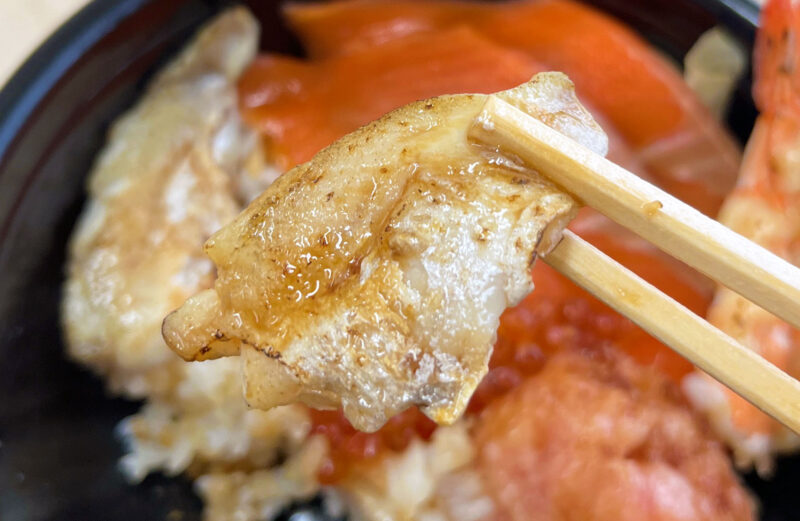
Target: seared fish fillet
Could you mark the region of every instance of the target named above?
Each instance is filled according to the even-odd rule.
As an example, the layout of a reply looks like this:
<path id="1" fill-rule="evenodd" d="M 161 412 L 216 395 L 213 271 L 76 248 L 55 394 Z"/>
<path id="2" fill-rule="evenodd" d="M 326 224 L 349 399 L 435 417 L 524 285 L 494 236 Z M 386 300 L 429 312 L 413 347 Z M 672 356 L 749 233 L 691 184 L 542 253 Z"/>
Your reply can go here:
<path id="1" fill-rule="evenodd" d="M 536 255 L 550 250 L 577 209 L 575 201 L 537 174 L 491 155 L 468 143 L 467 132 L 487 99 L 485 95 L 452 95 L 414 103 L 395 111 L 349 135 L 282 176 L 231 223 L 206 242 L 206 251 L 218 268 L 215 288 L 199 293 L 166 319 L 162 330 L 167 344 L 188 361 L 242 354 L 246 400 L 255 407 L 266 408 L 298 401 L 317 408 L 341 407 L 357 429 L 372 431 L 406 407 L 417 405 L 436 422 L 448 425 L 460 416 L 487 369 L 500 314 L 533 290 L 530 269 Z M 575 97 L 572 83 L 561 73 L 548 73 L 498 95 L 600 153 L 606 153 L 607 138 Z"/>
<path id="2" fill-rule="evenodd" d="M 159 331 L 163 316 L 193 294 L 213 284 L 213 266 L 201 251 L 203 242 L 242 209 L 234 193 L 234 182 L 254 150 L 255 136 L 242 125 L 237 110 L 236 80 L 256 54 L 259 28 L 252 16 L 244 9 L 234 9 L 214 20 L 151 84 L 141 102 L 114 125 L 107 144 L 89 178 L 89 201 L 72 237 L 62 314 L 70 355 L 109 377 L 111 389 L 132 396 L 152 396 L 168 391 L 181 377 L 180 361 L 165 346 Z"/>

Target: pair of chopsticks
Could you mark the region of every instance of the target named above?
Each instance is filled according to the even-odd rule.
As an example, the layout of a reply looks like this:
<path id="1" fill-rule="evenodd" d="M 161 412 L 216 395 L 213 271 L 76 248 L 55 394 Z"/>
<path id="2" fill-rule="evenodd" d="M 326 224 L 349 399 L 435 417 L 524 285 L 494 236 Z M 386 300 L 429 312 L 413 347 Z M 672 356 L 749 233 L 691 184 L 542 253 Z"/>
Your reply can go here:
<path id="1" fill-rule="evenodd" d="M 656 246 L 793 325 L 800 328 L 800 269 L 706 216 L 672 196 L 496 97 L 491 95 L 469 133 L 471 138 L 520 159 L 582 202 L 636 233 Z M 795 432 L 800 433 L 800 383 L 772 364 L 713 326 L 571 232 L 565 231 L 562 241 L 542 260 L 656 337 L 698 367 Z"/>

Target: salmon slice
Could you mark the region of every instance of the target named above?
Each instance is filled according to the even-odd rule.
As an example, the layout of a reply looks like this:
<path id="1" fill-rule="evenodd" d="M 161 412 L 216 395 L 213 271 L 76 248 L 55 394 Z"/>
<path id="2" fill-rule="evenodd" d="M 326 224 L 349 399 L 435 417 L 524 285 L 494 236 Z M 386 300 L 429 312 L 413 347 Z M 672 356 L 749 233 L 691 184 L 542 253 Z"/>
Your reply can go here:
<path id="1" fill-rule="evenodd" d="M 355 1 L 290 6 L 286 11 L 291 25 L 298 33 L 313 57 L 349 54 L 416 33 L 439 30 L 455 25 L 468 24 L 495 41 L 527 52 L 551 67 L 556 67 L 568 74 L 595 106 L 635 145 L 647 144 L 675 130 L 681 121 L 683 92 L 688 89 L 674 70 L 669 69 L 650 47 L 623 25 L 585 6 L 567 1 L 542 1 L 495 5 L 482 5 L 460 2 L 377 2 L 354 0 Z"/>
<path id="2" fill-rule="evenodd" d="M 314 154 L 340 137 L 398 107 L 418 100 L 440 95 L 465 92 L 488 93 L 506 89 L 525 82 L 543 67 L 521 52 L 504 48 L 467 27 L 458 27 L 438 32 L 415 35 L 349 54 L 315 62 L 270 55 L 258 58 L 239 84 L 244 118 L 264 135 L 281 167 L 287 168 L 309 160 Z"/>
<path id="3" fill-rule="evenodd" d="M 717 123 L 684 82 L 679 72 L 630 29 L 590 7 L 567 0 L 548 0 L 494 4 L 477 4 L 462 2 L 378 2 L 351 0 L 337 3 L 292 5 L 285 13 L 313 57 L 345 55 L 411 35 L 466 24 L 498 43 L 522 51 L 549 68 L 567 73 L 575 83 L 579 95 L 601 114 L 640 156 L 641 161 L 658 184 L 704 212 L 714 214 L 735 181 L 740 158 L 739 147 Z"/>

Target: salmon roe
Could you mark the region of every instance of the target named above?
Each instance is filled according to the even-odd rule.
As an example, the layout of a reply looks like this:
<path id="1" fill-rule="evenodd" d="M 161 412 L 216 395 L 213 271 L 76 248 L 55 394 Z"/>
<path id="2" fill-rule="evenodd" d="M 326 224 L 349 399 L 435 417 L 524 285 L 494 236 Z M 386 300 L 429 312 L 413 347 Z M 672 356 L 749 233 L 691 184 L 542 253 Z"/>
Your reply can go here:
<path id="1" fill-rule="evenodd" d="M 415 439 L 428 440 L 436 429 L 436 424 L 426 417 L 416 408 L 411 408 L 389 420 L 381 429 L 374 433 L 366 433 L 358 431 L 351 426 L 341 411 L 326 411 L 310 410 L 313 425 L 312 434 L 323 434 L 328 440 L 331 450 L 323 462 L 318 475 L 321 483 L 326 484 L 336 483 L 346 476 L 353 463 L 374 459 L 389 452 L 402 452 Z"/>

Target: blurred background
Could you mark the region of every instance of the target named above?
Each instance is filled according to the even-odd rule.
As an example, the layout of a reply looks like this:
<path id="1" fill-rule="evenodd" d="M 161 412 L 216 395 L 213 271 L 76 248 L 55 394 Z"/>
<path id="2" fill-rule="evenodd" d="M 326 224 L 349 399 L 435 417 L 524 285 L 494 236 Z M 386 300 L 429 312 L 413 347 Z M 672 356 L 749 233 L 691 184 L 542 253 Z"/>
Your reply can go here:
<path id="1" fill-rule="evenodd" d="M 0 50 L 0 86 L 2 86 L 10 76 L 31 52 L 59 25 L 75 12 L 89 2 L 89 0 L 0 0 Z"/>

